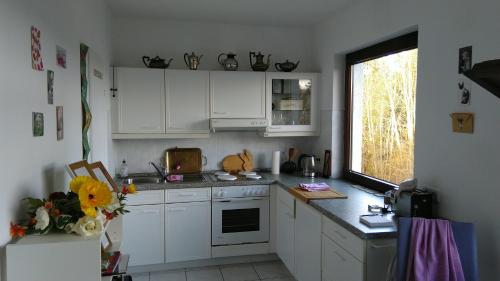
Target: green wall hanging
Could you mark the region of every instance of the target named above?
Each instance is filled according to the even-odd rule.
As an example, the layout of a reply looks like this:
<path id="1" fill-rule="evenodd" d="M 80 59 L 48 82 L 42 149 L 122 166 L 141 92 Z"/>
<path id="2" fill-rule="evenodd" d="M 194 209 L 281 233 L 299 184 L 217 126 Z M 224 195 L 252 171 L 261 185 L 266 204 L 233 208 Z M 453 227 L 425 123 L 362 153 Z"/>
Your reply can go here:
<path id="1" fill-rule="evenodd" d="M 89 141 L 88 132 L 89 131 L 92 119 L 92 116 L 88 102 L 88 91 L 87 68 L 87 62 L 88 48 L 89 47 L 82 43 L 80 45 L 80 64 L 81 86 L 81 90 L 82 112 L 82 137 L 83 155 L 83 159 L 87 161 L 91 149 Z"/>

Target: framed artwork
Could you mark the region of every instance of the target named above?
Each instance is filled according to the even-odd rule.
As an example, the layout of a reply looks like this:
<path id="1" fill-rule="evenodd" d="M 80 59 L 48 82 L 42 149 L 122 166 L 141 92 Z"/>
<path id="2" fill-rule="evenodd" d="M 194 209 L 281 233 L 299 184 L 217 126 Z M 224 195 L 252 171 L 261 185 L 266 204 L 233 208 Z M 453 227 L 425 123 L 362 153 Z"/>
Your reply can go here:
<path id="1" fill-rule="evenodd" d="M 33 112 L 32 115 L 32 126 L 33 136 L 35 137 L 39 137 L 44 135 L 44 117 L 43 113 L 37 112 Z"/>
<path id="2" fill-rule="evenodd" d="M 41 53 L 41 42 L 40 40 L 41 34 L 40 30 L 33 26 L 31 28 L 31 50 L 32 68 L 35 70 L 39 71 L 43 71 L 44 69 Z"/>
<path id="3" fill-rule="evenodd" d="M 109 173 L 101 161 L 90 164 L 89 165 L 89 166 L 96 177 L 95 178 L 100 181 L 108 184 L 115 192 L 119 192 L 118 186 Z"/>
<path id="4" fill-rule="evenodd" d="M 63 68 L 66 68 L 66 51 L 64 48 L 60 46 L 56 46 L 56 55 L 57 65 Z"/>
<path id="5" fill-rule="evenodd" d="M 48 104 L 53 104 L 54 102 L 54 71 L 50 70 L 47 70 L 47 92 Z"/>
<path id="6" fill-rule="evenodd" d="M 94 173 L 85 159 L 68 165 L 68 169 L 72 178 L 79 176 L 89 176 L 95 179 L 97 179 L 96 175 Z"/>
<path id="7" fill-rule="evenodd" d="M 458 74 L 462 74 L 472 69 L 472 46 L 467 46 L 469 47 L 464 47 L 459 49 L 459 65 Z"/>
<path id="8" fill-rule="evenodd" d="M 63 106 L 56 106 L 56 119 L 57 125 L 56 123 L 57 135 L 57 140 L 59 141 L 64 139 L 64 125 L 63 110 Z"/>

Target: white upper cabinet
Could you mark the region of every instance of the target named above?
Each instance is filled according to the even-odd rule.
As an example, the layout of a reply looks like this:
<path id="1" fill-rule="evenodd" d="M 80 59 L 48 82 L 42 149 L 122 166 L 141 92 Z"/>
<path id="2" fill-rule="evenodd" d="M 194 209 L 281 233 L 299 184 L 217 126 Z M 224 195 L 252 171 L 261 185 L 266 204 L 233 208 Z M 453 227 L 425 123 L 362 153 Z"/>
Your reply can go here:
<path id="1" fill-rule="evenodd" d="M 189 134 L 204 133 L 209 134 L 209 71 L 175 70 L 165 70 L 166 98 L 166 133 L 184 133 Z"/>
<path id="2" fill-rule="evenodd" d="M 114 75 L 114 84 L 116 91 L 114 94 L 113 103 L 114 124 L 113 133 L 130 134 L 138 133 L 141 134 L 165 134 L 165 92 L 164 71 L 160 69 L 132 68 L 116 68 Z"/>
<path id="3" fill-rule="evenodd" d="M 247 72 L 215 71 L 210 74 L 211 118 L 266 118 L 266 99 L 265 90 L 266 80 L 264 72 Z"/>
<path id="4" fill-rule="evenodd" d="M 267 79 L 266 86 L 266 96 L 267 116 L 271 125 L 267 127 L 264 136 L 270 137 L 275 136 L 310 136 L 319 135 L 319 113 L 318 104 L 319 100 L 318 81 L 318 75 L 313 73 L 288 73 L 270 72 L 266 74 Z"/>

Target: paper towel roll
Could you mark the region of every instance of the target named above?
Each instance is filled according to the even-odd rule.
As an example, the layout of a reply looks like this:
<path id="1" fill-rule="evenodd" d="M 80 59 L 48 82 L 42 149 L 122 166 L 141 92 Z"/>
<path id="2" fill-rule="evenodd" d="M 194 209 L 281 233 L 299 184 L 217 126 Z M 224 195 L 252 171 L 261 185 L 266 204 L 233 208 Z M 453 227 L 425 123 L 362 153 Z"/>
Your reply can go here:
<path id="1" fill-rule="evenodd" d="M 281 152 L 279 151 L 275 151 L 273 152 L 272 163 L 272 174 L 276 174 L 274 175 L 280 174 L 280 156 Z"/>

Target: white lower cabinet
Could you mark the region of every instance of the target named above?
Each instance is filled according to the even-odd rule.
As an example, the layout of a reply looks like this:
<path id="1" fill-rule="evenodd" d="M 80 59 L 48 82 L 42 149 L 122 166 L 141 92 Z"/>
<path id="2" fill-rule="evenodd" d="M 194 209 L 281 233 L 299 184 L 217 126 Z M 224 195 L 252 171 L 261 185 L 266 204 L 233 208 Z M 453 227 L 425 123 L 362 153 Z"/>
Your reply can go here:
<path id="1" fill-rule="evenodd" d="M 278 189 L 277 212 L 277 236 L 276 247 L 278 255 L 289 270 L 298 281 L 317 281 L 321 280 L 321 214 L 301 201 L 295 199 L 286 191 Z"/>
<path id="2" fill-rule="evenodd" d="M 322 248 L 322 281 L 364 281 L 364 264 L 338 245 L 325 235 L 323 235 L 322 240 L 323 245 Z"/>
<path id="3" fill-rule="evenodd" d="M 165 263 L 211 258 L 211 204 L 209 200 L 204 202 L 194 202 L 166 204 L 165 211 Z"/>
<path id="4" fill-rule="evenodd" d="M 290 272 L 294 272 L 294 248 L 295 204 L 293 197 L 285 191 L 278 187 L 277 203 L 276 214 L 277 212 L 276 243 L 276 250 L 278 255 Z"/>
<path id="5" fill-rule="evenodd" d="M 321 213 L 297 199 L 296 204 L 295 231 L 295 278 L 299 281 L 321 281 L 321 234 Z"/>
<path id="6" fill-rule="evenodd" d="M 123 237 L 122 252 L 130 254 L 130 258 L 129 265 L 134 266 L 142 265 L 159 264 L 164 263 L 164 204 L 158 204 L 154 205 L 148 205 L 126 206 L 130 212 L 123 216 Z"/>

